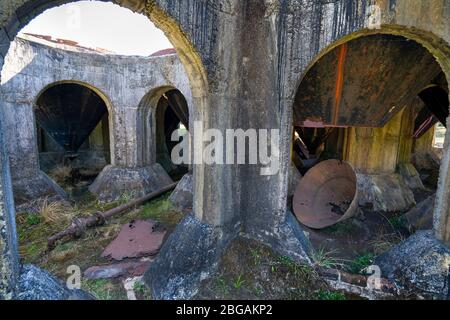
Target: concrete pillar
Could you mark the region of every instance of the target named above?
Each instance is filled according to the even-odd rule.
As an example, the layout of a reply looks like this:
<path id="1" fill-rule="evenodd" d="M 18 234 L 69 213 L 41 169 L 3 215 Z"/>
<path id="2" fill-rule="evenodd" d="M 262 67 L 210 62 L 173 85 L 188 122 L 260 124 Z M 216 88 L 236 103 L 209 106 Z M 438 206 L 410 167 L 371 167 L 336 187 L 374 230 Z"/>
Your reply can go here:
<path id="1" fill-rule="evenodd" d="M 143 144 L 138 142 L 138 127 L 139 115 L 138 108 L 134 107 L 123 107 L 119 105 L 115 105 L 114 111 L 111 115 L 112 130 L 110 130 L 111 134 L 111 165 L 106 166 L 89 189 L 93 193 L 102 201 L 115 201 L 125 194 L 132 197 L 139 197 L 162 188 L 172 183 L 172 181 L 162 167 L 154 162 L 150 163 L 144 163 L 141 159 L 140 153 L 142 153 Z"/>
<path id="2" fill-rule="evenodd" d="M 39 154 L 37 144 L 36 128 L 32 104 L 28 102 L 20 103 L 13 103 L 6 101 L 2 101 L 1 105 L 3 109 L 4 125 L 4 134 L 7 153 L 10 161 L 15 201 L 17 205 L 28 201 L 47 196 L 59 196 L 64 199 L 67 195 L 60 187 L 43 172 L 40 170 L 39 161 Z"/>
<path id="3" fill-rule="evenodd" d="M 15 223 L 15 213 L 12 195 L 12 190 L 9 166 L 9 161 L 6 155 L 6 149 L 4 143 L 3 129 L 0 122 L 0 166 L 1 170 L 0 177 L 0 300 L 7 299 L 12 299 L 16 296 L 19 273 L 19 260 L 17 240 L 17 235 Z"/>
<path id="4" fill-rule="evenodd" d="M 436 237 L 450 246 L 450 130 L 447 129 L 444 147 L 444 152 L 441 165 L 439 182 L 436 197 L 434 216 L 434 229 Z M 447 120 L 447 128 L 450 128 L 450 116 Z"/>

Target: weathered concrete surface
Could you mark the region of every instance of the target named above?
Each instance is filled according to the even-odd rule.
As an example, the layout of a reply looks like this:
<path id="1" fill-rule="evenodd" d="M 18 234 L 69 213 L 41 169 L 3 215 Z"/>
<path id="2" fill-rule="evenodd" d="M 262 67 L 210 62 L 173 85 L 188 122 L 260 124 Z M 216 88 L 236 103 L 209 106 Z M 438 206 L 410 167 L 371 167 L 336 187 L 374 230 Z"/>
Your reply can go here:
<path id="1" fill-rule="evenodd" d="M 360 206 L 371 206 L 375 211 L 388 212 L 400 212 L 409 210 L 416 204 L 413 192 L 411 190 L 399 174 L 390 174 L 372 175 L 357 173 L 357 181 Z"/>
<path id="2" fill-rule="evenodd" d="M 191 215 L 188 215 L 177 227 L 162 248 L 160 253 L 144 276 L 144 280 L 147 285 L 152 291 L 153 298 L 161 300 L 171 300 L 190 299 L 196 294 L 201 281 L 209 277 L 217 268 L 221 256 L 231 241 L 238 234 L 239 226 L 235 226 L 235 230 L 224 230 L 223 228 L 215 227 L 202 223 Z"/>
<path id="3" fill-rule="evenodd" d="M 413 292 L 418 292 L 428 297 L 435 297 L 443 299 L 447 298 L 449 287 L 448 281 L 450 266 L 450 250 L 442 243 L 436 239 L 431 231 L 420 231 L 398 246 L 377 258 L 375 264 L 380 266 L 383 277 L 386 277 L 400 284 L 405 290 L 409 290 Z"/>
<path id="4" fill-rule="evenodd" d="M 436 198 L 433 223 L 436 237 L 440 240 L 444 242 L 450 247 L 450 130 L 447 130 L 446 134 L 443 157 L 441 162 L 440 175 L 438 185 L 438 191 L 436 195 Z M 450 116 L 447 120 L 447 127 L 450 128 Z"/>
<path id="5" fill-rule="evenodd" d="M 17 299 L 20 300 L 94 300 L 94 297 L 81 290 L 70 290 L 62 284 L 62 282 L 54 277 L 46 271 L 32 265 L 24 265 L 22 268 L 19 283 L 19 293 Z"/>
<path id="6" fill-rule="evenodd" d="M 145 167 L 132 167 L 130 168 L 118 167 L 110 165 L 104 168 L 104 169 L 89 188 L 89 190 L 101 200 L 106 202 L 110 202 L 116 200 L 125 195 L 134 198 L 141 197 L 149 193 L 156 191 L 174 182 L 172 180 L 159 164 L 154 164 L 156 165 Z"/>
<path id="7" fill-rule="evenodd" d="M 434 194 L 426 199 L 419 203 L 411 210 L 404 215 L 407 221 L 410 230 L 414 231 L 419 230 L 431 230 L 433 227 L 433 211 L 436 198 Z"/>
<path id="8" fill-rule="evenodd" d="M 185 174 L 178 184 L 176 188 L 170 196 L 169 199 L 176 209 L 180 210 L 182 212 L 187 213 L 192 212 L 193 208 L 193 178 L 192 174 Z"/>
<path id="9" fill-rule="evenodd" d="M 39 171 L 35 176 L 13 180 L 14 198 L 15 203 L 16 207 L 26 203 L 33 199 L 37 199 L 47 197 L 52 197 L 56 199 L 63 200 L 67 199 L 67 195 L 64 190 L 42 171 Z"/>
<path id="10" fill-rule="evenodd" d="M 18 243 L 15 219 L 15 213 L 9 165 L 9 160 L 6 153 L 4 141 L 3 121 L 2 113 L 0 113 L 0 167 L 1 171 L 0 176 L 0 300 L 16 298 L 18 291 L 19 264 Z"/>
<path id="11" fill-rule="evenodd" d="M 414 165 L 410 163 L 403 163 L 398 165 L 398 172 L 403 178 L 408 187 L 413 190 L 422 189 L 420 190 L 425 189 L 425 188 L 418 172 Z"/>
<path id="12" fill-rule="evenodd" d="M 5 123 L 5 131 L 14 185 L 21 184 L 19 191 L 26 189 L 27 193 L 21 194 L 31 199 L 39 195 L 44 196 L 53 189 L 55 194 L 59 193 L 39 169 L 39 156 L 37 145 L 35 118 L 33 107 L 41 93 L 50 86 L 60 83 L 75 83 L 88 87 L 104 99 L 110 114 L 109 120 L 111 164 L 126 171 L 128 167 L 132 171 L 139 167 L 152 166 L 155 162 L 143 163 L 139 156 L 144 145 L 138 143 L 138 128 L 141 119 L 138 119 L 138 107 L 143 97 L 151 90 L 162 87 L 179 89 L 184 95 L 190 106 L 192 102 L 192 97 L 187 76 L 181 63 L 175 54 L 157 57 L 141 57 L 93 54 L 77 52 L 75 47 L 70 51 L 61 49 L 58 45 L 36 38 L 29 37 L 25 39 L 17 38 L 12 44 L 5 61 L 5 66 L 2 71 L 1 106 L 4 111 Z M 114 186 L 118 179 L 101 182 L 112 187 L 112 193 L 106 195 L 107 189 L 99 190 L 101 199 L 115 200 L 117 195 L 116 190 L 121 186 Z M 149 175 L 140 178 L 131 173 L 127 178 L 137 177 L 136 181 L 127 185 L 139 189 L 127 189 L 131 192 L 144 193 L 150 188 L 142 189 L 142 179 L 153 177 Z M 155 137 L 150 134 L 144 143 L 155 143 Z M 155 124 L 150 117 L 145 125 L 152 129 Z M 160 185 L 158 179 L 146 183 Z M 104 180 L 110 176 L 103 175 Z"/>
<path id="13" fill-rule="evenodd" d="M 289 181 L 288 196 L 293 196 L 298 185 L 299 184 L 302 177 L 301 173 L 298 171 L 297 167 L 293 164 L 291 164 L 289 175 Z"/>

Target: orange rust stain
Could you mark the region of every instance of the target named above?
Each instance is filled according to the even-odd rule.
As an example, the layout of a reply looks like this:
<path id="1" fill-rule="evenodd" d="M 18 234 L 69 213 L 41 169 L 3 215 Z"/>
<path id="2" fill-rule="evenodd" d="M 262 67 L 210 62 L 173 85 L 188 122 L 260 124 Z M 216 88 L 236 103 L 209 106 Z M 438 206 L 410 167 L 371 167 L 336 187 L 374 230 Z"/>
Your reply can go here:
<path id="1" fill-rule="evenodd" d="M 342 94 L 344 81 L 344 71 L 345 63 L 348 47 L 347 43 L 343 43 L 338 49 L 338 58 L 337 73 L 335 91 L 335 101 L 333 111 L 334 111 L 333 116 L 333 124 L 336 125 L 338 120 L 339 110 L 342 98 Z"/>

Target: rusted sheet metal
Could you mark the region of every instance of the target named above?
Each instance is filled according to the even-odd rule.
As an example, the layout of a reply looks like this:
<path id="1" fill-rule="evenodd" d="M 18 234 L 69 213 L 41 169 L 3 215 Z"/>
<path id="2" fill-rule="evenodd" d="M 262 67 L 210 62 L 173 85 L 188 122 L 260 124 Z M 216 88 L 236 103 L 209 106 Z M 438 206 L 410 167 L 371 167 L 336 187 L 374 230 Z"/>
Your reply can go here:
<path id="1" fill-rule="evenodd" d="M 349 126 L 382 127 L 399 111 L 413 100 L 421 90 L 432 82 L 442 70 L 430 53 L 419 44 L 399 36 L 387 35 L 371 35 L 353 40 L 336 48 L 321 58 L 307 73 L 301 83 L 297 93 L 294 108 L 295 126 L 306 126 L 312 124 L 319 124 L 323 126 Z"/>
<path id="2" fill-rule="evenodd" d="M 186 99 L 184 97 L 180 91 L 178 90 L 171 90 L 167 92 L 166 91 L 165 95 L 167 98 L 170 107 L 177 117 L 182 124 L 189 130 L 189 111 Z"/>
<path id="3" fill-rule="evenodd" d="M 299 184 L 295 192 L 293 200 L 293 206 L 294 212 L 298 220 L 303 224 L 313 229 L 320 229 L 328 227 L 345 220 L 357 214 L 358 205 L 357 176 L 351 165 L 346 162 L 335 160 L 329 160 L 320 163 L 308 171 Z"/>
<path id="4" fill-rule="evenodd" d="M 446 127 L 446 121 L 449 115 L 449 97 L 447 92 L 442 88 L 438 86 L 431 86 L 422 91 L 419 96 L 429 110 L 437 119 L 440 122 Z"/>
<path id="5" fill-rule="evenodd" d="M 152 221 L 146 221 L 138 220 L 123 226 L 118 236 L 105 250 L 102 254 L 102 257 L 110 257 L 115 260 L 121 261 L 127 258 L 139 258 L 147 256 L 152 256 L 158 253 L 163 242 L 166 232 L 156 230 L 156 222 Z"/>
<path id="6" fill-rule="evenodd" d="M 92 132 L 103 117 L 107 112 L 107 108 L 105 102 L 93 91 L 83 86 L 76 84 L 60 84 L 50 88 L 41 94 L 37 101 L 35 108 L 36 119 L 39 125 L 62 147 L 69 152 L 76 152 L 82 145 Z"/>

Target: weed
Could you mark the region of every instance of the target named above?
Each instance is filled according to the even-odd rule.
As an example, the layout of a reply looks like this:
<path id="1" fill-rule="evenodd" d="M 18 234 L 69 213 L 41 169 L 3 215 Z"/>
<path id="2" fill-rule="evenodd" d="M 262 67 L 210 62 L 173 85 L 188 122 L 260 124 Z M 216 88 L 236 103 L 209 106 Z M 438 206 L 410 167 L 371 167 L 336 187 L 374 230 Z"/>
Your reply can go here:
<path id="1" fill-rule="evenodd" d="M 25 221 L 27 225 L 31 226 L 35 226 L 40 224 L 41 222 L 42 221 L 40 216 L 35 214 L 28 214 Z"/>
<path id="2" fill-rule="evenodd" d="M 245 282 L 245 280 L 243 280 L 243 276 L 241 275 L 238 276 L 238 277 L 233 283 L 234 288 L 238 290 L 241 289 L 242 286 Z"/>
<path id="3" fill-rule="evenodd" d="M 124 204 L 126 204 L 130 202 L 136 198 L 136 192 L 134 191 L 130 191 L 132 192 L 124 192 L 121 196 L 119 200 L 119 203 Z"/>
<path id="4" fill-rule="evenodd" d="M 260 252 L 257 250 L 251 250 L 251 254 L 253 259 L 254 265 L 256 266 L 260 265 L 261 261 L 261 257 L 262 259 Z"/>
<path id="5" fill-rule="evenodd" d="M 111 282 L 107 280 L 87 280 L 83 282 L 84 287 L 99 300 L 124 300 L 123 292 L 119 291 L 119 287 L 115 285 Z"/>
<path id="6" fill-rule="evenodd" d="M 399 217 L 393 217 L 389 219 L 389 223 L 393 228 L 398 229 L 404 228 L 407 224 L 405 217 L 401 216 L 397 216 Z"/>
<path id="7" fill-rule="evenodd" d="M 145 285 L 144 283 L 137 281 L 134 284 L 133 289 L 135 292 L 146 300 L 150 300 L 151 299 L 151 295 L 149 290 Z"/>
<path id="8" fill-rule="evenodd" d="M 311 254 L 312 259 L 314 262 L 315 266 L 329 269 L 338 268 L 343 266 L 343 263 L 338 259 L 333 257 L 333 254 L 337 253 L 336 252 L 336 250 L 328 251 L 327 252 L 324 248 L 320 248 L 316 250 L 314 250 Z"/>
<path id="9" fill-rule="evenodd" d="M 319 300 L 346 300 L 346 296 L 343 294 L 339 292 L 334 291 L 330 291 L 321 289 L 316 292 L 316 299 Z"/>
<path id="10" fill-rule="evenodd" d="M 72 171 L 72 167 L 59 165 L 60 166 L 55 167 L 49 174 L 49 176 L 53 178 L 57 183 L 61 183 L 65 182 L 65 180 L 71 176 Z"/>
<path id="11" fill-rule="evenodd" d="M 333 226 L 326 228 L 325 231 L 327 231 L 335 235 L 340 236 L 344 236 L 352 233 L 354 226 L 352 220 L 348 220 L 339 223 Z"/>
<path id="12" fill-rule="evenodd" d="M 223 276 L 219 276 L 216 281 L 218 286 L 222 292 L 222 293 L 224 296 L 228 295 L 229 292 L 228 287 L 225 280 L 224 280 Z"/>
<path id="13" fill-rule="evenodd" d="M 68 219 L 70 219 L 69 215 L 67 214 L 69 210 L 68 211 L 68 206 L 61 202 L 57 201 L 49 202 L 48 198 L 45 198 L 42 202 L 40 206 L 39 211 L 40 216 L 44 219 L 45 223 L 49 224 L 62 223 L 66 223 Z"/>
<path id="14" fill-rule="evenodd" d="M 375 254 L 371 253 L 365 253 L 353 259 L 350 263 L 347 268 L 350 273 L 357 274 L 361 273 L 362 271 L 373 264 L 375 258 Z"/>

